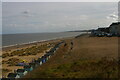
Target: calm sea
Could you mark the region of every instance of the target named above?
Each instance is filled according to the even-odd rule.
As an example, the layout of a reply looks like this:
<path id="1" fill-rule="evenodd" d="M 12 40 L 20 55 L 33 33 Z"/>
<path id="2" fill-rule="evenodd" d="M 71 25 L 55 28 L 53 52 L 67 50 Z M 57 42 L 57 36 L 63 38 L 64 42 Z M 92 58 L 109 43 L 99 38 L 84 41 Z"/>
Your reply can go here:
<path id="1" fill-rule="evenodd" d="M 2 46 L 8 46 L 18 44 L 27 43 L 37 41 L 50 40 L 59 38 L 70 37 L 76 36 L 82 34 L 81 32 L 62 32 L 58 33 L 36 33 L 22 34 L 3 34 L 2 37 Z"/>

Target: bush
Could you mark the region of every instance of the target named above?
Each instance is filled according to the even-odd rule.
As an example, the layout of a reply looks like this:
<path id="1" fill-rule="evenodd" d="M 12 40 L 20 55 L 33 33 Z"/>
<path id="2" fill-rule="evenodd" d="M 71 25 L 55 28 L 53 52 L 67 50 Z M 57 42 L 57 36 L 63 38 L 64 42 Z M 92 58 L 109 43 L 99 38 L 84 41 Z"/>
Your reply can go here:
<path id="1" fill-rule="evenodd" d="M 7 60 L 7 64 L 9 64 L 9 66 L 14 66 L 21 62 L 21 60 L 16 58 L 11 58 Z"/>
<path id="2" fill-rule="evenodd" d="M 3 67 L 2 72 L 10 72 L 12 70 L 8 69 L 4 69 Z"/>
<path id="3" fill-rule="evenodd" d="M 2 58 L 5 58 L 11 55 L 8 53 L 6 53 L 2 55 Z"/>

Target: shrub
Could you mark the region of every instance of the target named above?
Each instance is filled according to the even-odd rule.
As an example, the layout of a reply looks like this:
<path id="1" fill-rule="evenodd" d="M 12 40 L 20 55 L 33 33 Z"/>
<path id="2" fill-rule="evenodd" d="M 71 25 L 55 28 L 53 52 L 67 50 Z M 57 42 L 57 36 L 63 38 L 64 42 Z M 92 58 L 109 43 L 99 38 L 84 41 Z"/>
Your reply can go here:
<path id="1" fill-rule="evenodd" d="M 14 66 L 19 63 L 21 62 L 21 60 L 16 58 L 11 58 L 7 60 L 7 64 L 9 64 L 9 66 Z"/>
<path id="2" fill-rule="evenodd" d="M 8 53 L 6 53 L 2 55 L 2 58 L 5 58 L 11 55 Z"/>

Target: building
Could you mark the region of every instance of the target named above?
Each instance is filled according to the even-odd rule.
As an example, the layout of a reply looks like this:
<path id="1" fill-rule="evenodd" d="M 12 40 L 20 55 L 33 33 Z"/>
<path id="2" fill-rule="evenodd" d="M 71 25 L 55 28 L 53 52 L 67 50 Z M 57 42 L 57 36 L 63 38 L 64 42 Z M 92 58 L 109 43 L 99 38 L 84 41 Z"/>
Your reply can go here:
<path id="1" fill-rule="evenodd" d="M 7 77 L 10 78 L 20 78 L 20 76 L 16 73 L 9 73 Z"/>
<path id="2" fill-rule="evenodd" d="M 28 64 L 33 68 L 33 69 L 37 67 L 39 65 L 34 62 L 32 62 Z"/>
<path id="3" fill-rule="evenodd" d="M 94 36 L 100 36 L 98 35 L 103 36 L 120 36 L 120 22 L 115 22 L 117 23 L 112 23 L 109 27 L 99 28 L 95 30 L 91 30 L 91 35 Z"/>
<path id="4" fill-rule="evenodd" d="M 25 65 L 24 68 L 26 71 L 32 71 L 33 69 L 33 67 L 29 65 Z"/>
<path id="5" fill-rule="evenodd" d="M 109 29 L 109 27 L 105 27 L 103 28 L 99 28 L 95 30 L 91 30 L 91 35 L 94 36 L 99 36 L 97 35 L 105 36 L 105 34 L 110 32 Z"/>
<path id="6" fill-rule="evenodd" d="M 17 69 L 16 73 L 21 77 L 27 74 L 28 70 L 27 72 L 25 69 Z"/>
<path id="7" fill-rule="evenodd" d="M 109 27 L 104 27 L 106 28 L 98 28 L 97 31 L 100 32 L 109 33 Z"/>
<path id="8" fill-rule="evenodd" d="M 42 56 L 42 63 L 45 63 L 46 61 L 46 57 L 44 56 Z"/>
<path id="9" fill-rule="evenodd" d="M 120 35 L 120 22 L 115 22 L 117 23 L 112 23 L 109 28 L 111 34 L 116 35 Z"/>
<path id="10" fill-rule="evenodd" d="M 38 58 L 37 60 L 40 66 L 41 64 L 42 66 L 42 58 Z"/>

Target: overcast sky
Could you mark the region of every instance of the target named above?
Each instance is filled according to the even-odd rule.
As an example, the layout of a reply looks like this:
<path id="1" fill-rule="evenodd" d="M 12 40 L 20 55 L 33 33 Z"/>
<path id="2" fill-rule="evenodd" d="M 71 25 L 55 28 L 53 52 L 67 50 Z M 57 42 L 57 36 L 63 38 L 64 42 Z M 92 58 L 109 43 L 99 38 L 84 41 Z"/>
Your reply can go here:
<path id="1" fill-rule="evenodd" d="M 4 34 L 15 33 L 32 33 L 41 32 L 39 33 L 46 32 L 57 32 L 73 30 L 77 30 L 92 29 L 97 28 L 98 26 L 102 27 L 106 27 L 110 25 L 112 22 L 116 22 L 118 18 L 117 14 L 118 12 L 118 3 L 116 2 L 97 2 L 99 3 L 91 2 L 52 2 L 3 2 L 2 5 L 2 14 L 3 12 L 2 19 L 2 23 L 3 29 L 2 29 Z"/>

